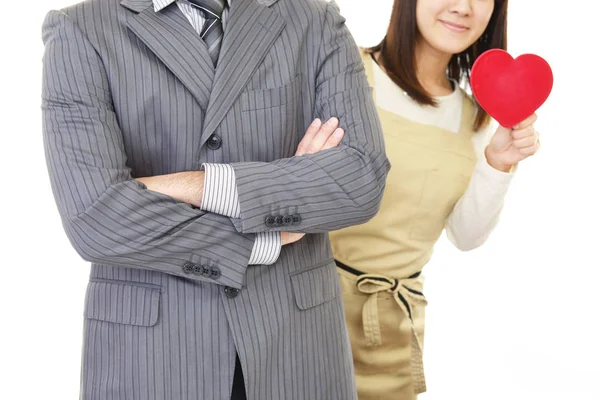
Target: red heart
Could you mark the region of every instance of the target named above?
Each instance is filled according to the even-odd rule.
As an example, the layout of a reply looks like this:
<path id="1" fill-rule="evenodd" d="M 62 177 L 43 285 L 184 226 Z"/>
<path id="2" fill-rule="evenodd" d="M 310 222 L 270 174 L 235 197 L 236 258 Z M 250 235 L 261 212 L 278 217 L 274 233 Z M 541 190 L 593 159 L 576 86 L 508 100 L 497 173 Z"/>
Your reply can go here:
<path id="1" fill-rule="evenodd" d="M 471 72 L 471 86 L 473 94 L 481 106 L 501 125 L 505 127 L 513 127 L 534 113 L 547 99 L 552 89 L 553 83 L 553 75 L 549 64 L 542 58 L 533 54 L 523 54 L 515 59 L 506 51 L 499 49 L 492 49 L 481 54 L 474 63 Z"/>

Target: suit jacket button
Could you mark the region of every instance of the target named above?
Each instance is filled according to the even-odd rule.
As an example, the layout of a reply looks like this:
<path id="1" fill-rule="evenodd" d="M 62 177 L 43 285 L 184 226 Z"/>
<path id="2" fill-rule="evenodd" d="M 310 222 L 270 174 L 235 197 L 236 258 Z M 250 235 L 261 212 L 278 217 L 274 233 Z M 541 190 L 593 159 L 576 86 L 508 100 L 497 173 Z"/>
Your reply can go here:
<path id="1" fill-rule="evenodd" d="M 183 265 L 183 269 L 184 273 L 189 274 L 193 272 L 194 272 L 194 266 L 195 264 L 191 262 L 187 262 Z"/>
<path id="2" fill-rule="evenodd" d="M 222 140 L 218 135 L 214 134 L 210 136 L 208 140 L 208 147 L 213 150 L 216 150 L 220 148 L 222 144 Z"/>
<path id="3" fill-rule="evenodd" d="M 211 271 L 210 278 L 214 279 L 212 280 L 217 280 L 221 275 L 220 269 L 217 267 L 209 267 L 210 271 Z"/>
<path id="4" fill-rule="evenodd" d="M 275 217 L 275 226 L 278 227 L 283 226 L 284 217 L 281 215 L 279 215 Z"/>
<path id="5" fill-rule="evenodd" d="M 292 215 L 293 225 L 299 225 L 301 223 L 302 219 L 298 213 Z"/>
<path id="6" fill-rule="evenodd" d="M 283 224 L 284 226 L 288 226 L 292 225 L 293 221 L 293 220 L 292 216 L 288 215 L 287 215 L 283 217 Z"/>
<path id="7" fill-rule="evenodd" d="M 224 289 L 224 291 L 227 297 L 230 298 L 234 298 L 239 294 L 239 290 L 235 288 L 226 286 Z"/>
<path id="8" fill-rule="evenodd" d="M 273 227 L 275 223 L 275 217 L 273 216 L 267 216 L 265 220 L 265 225 L 268 227 Z"/>

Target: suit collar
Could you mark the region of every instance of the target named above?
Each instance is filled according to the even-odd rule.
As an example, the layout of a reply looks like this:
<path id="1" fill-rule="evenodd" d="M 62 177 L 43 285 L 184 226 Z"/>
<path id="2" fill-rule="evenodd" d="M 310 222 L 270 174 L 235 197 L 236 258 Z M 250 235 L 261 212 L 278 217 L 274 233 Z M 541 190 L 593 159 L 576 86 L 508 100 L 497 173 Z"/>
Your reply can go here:
<path id="1" fill-rule="evenodd" d="M 154 0 L 121 0 L 120 4 L 125 7 L 135 12 L 139 12 L 150 7 L 154 7 Z M 280 0 L 251 0 L 256 1 L 260 4 L 264 6 L 269 7 L 274 4 Z M 247 0 L 228 0 L 231 6 L 231 1 L 249 1 Z M 167 3 L 169 4 L 177 0 L 172 0 Z"/>
<path id="2" fill-rule="evenodd" d="M 153 0 L 153 7 L 155 12 L 157 12 L 163 9 L 169 5 L 179 0 Z M 226 5 L 231 8 L 231 2 L 234 0 L 226 0 Z"/>
<path id="3" fill-rule="evenodd" d="M 120 4 L 125 7 L 135 12 L 140 12 L 152 6 L 154 1 L 150 0 L 121 0 Z"/>

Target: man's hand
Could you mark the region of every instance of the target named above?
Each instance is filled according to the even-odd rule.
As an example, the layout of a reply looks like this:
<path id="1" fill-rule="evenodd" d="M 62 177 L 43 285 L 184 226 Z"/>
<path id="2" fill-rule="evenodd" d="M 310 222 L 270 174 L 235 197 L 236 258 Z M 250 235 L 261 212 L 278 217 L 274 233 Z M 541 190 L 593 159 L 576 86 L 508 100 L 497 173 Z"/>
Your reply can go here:
<path id="1" fill-rule="evenodd" d="M 298 147 L 295 155 L 300 156 L 307 154 L 313 154 L 336 146 L 340 144 L 344 134 L 343 128 L 338 128 L 339 122 L 337 118 L 332 118 L 324 124 L 319 119 L 315 119 L 306 132 Z M 291 244 L 301 239 L 306 234 L 302 233 L 297 233 L 281 232 L 282 241 L 282 245 Z"/>
<path id="2" fill-rule="evenodd" d="M 282 241 L 282 246 L 293 243 L 301 239 L 305 234 L 303 233 L 298 233 L 280 232 Z"/>
<path id="3" fill-rule="evenodd" d="M 184 171 L 184 172 L 140 178 L 136 178 L 136 180 L 145 184 L 149 190 L 159 192 L 170 196 L 180 201 L 188 203 L 196 207 L 200 208 L 203 196 L 204 182 L 204 171 Z"/>
<path id="4" fill-rule="evenodd" d="M 496 169 L 505 172 L 509 172 L 513 166 L 524 159 L 534 155 L 538 150 L 540 145 L 539 140 L 539 135 L 535 130 L 533 124 L 538 119 L 535 113 L 511 129 L 500 126 L 496 131 L 485 151 L 485 155 L 489 164 Z"/>
<path id="5" fill-rule="evenodd" d="M 309 127 L 299 145 L 297 149 L 296 156 L 301 156 L 305 154 L 313 154 L 339 145 L 343 137 L 344 133 L 343 129 L 338 127 L 339 122 L 336 117 L 330 119 L 324 124 L 321 123 L 320 119 L 315 119 Z"/>

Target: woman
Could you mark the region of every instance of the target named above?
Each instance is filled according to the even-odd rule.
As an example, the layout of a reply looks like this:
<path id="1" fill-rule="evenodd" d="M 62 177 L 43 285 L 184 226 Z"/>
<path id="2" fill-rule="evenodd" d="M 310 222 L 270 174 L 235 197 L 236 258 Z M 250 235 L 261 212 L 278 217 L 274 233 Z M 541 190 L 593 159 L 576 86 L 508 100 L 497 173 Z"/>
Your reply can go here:
<path id="1" fill-rule="evenodd" d="M 388 33 L 380 44 L 363 52 L 363 59 L 383 127 L 387 154 L 392 165 L 379 213 L 368 223 L 332 232 L 330 236 L 343 291 L 348 328 L 353 348 L 357 386 L 360 399 L 386 399 L 409 400 L 425 390 L 422 356 L 425 299 L 422 293 L 422 269 L 430 259 L 434 245 L 445 228 L 452 243 L 462 250 L 470 250 L 482 245 L 496 225 L 511 178 L 518 162 L 534 154 L 539 148 L 538 136 L 533 129 L 535 114 L 512 129 L 500 127 L 494 131 L 489 126 L 490 116 L 458 86 L 462 79 L 468 85 L 470 69 L 478 55 L 491 48 L 506 49 L 507 0 L 395 0 Z"/>

